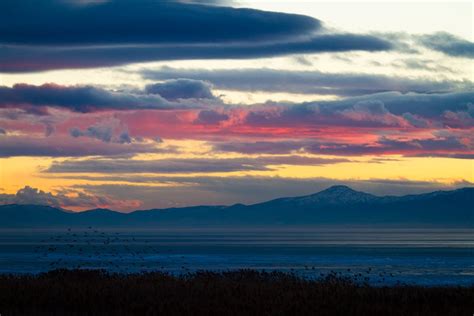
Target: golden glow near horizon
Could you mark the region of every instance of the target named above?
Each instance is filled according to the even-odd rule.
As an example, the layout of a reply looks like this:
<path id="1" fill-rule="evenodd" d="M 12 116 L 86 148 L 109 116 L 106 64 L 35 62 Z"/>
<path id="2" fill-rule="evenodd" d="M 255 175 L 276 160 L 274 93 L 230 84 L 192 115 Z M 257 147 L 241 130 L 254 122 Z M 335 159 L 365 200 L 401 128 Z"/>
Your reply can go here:
<path id="1" fill-rule="evenodd" d="M 143 173 L 138 175 L 145 177 L 150 177 L 151 181 L 137 185 L 167 186 L 159 181 L 153 181 L 153 177 L 163 179 L 172 176 L 172 178 L 213 176 L 218 177 L 241 177 L 245 176 L 262 177 L 276 177 L 302 179 L 321 178 L 340 180 L 364 180 L 379 179 L 423 181 L 449 185 L 459 182 L 474 183 L 474 161 L 467 159 L 437 158 L 436 157 L 408 158 L 397 156 L 387 156 L 385 161 L 375 163 L 371 158 L 345 157 L 355 162 L 349 162 L 318 166 L 292 165 L 269 166 L 275 170 L 265 171 L 251 171 L 200 173 Z M 92 177 L 94 185 L 107 184 L 121 184 L 134 185 L 134 181 L 126 181 L 127 177 L 134 174 L 120 174 L 120 180 L 101 180 L 101 178 L 108 179 L 107 174 L 95 173 L 83 173 L 49 174 L 43 172 L 55 161 L 62 161 L 66 159 L 48 158 L 15 157 L 0 159 L 1 181 L 0 185 L 5 193 L 13 194 L 26 185 L 54 192 L 61 189 L 76 185 L 85 185 L 91 183 Z M 188 158 L 196 156 L 184 155 Z M 84 176 L 84 180 L 79 179 Z"/>

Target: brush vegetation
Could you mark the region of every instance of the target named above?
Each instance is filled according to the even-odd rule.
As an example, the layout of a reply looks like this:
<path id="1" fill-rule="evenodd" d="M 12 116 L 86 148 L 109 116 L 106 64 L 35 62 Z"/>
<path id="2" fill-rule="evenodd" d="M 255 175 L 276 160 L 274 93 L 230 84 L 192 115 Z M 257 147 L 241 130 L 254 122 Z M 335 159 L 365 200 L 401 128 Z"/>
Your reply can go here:
<path id="1" fill-rule="evenodd" d="M 56 270 L 36 275 L 0 275 L 0 315 L 218 315 L 387 315 L 472 315 L 474 308 L 474 285 L 470 287 L 427 287 L 398 284 L 393 286 L 377 287 L 361 282 L 354 278 L 341 276 L 333 273 L 316 280 L 303 279 L 295 275 L 279 272 L 265 272 L 250 270 L 241 270 L 225 272 L 198 272 L 177 276 L 159 272 L 131 274 L 121 274 L 98 270 Z"/>

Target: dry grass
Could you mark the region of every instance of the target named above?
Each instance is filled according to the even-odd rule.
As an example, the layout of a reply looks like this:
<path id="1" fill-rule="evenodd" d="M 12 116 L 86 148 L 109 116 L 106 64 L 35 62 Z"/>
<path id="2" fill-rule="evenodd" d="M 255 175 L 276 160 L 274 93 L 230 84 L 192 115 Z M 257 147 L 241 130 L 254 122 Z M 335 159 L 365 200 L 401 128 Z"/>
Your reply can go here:
<path id="1" fill-rule="evenodd" d="M 305 280 L 290 274 L 275 272 L 269 273 L 250 270 L 241 270 L 221 273 L 201 272 L 180 276 L 173 276 L 159 272 L 136 274 L 115 274 L 94 270 L 56 270 L 35 276 L 0 275 L 0 312 L 1 316 L 20 315 L 223 315 L 227 316 L 236 315 L 383 315 L 471 315 L 474 311 L 474 287 L 427 287 L 400 285 L 389 287 L 375 287 L 333 274 L 319 280 Z"/>

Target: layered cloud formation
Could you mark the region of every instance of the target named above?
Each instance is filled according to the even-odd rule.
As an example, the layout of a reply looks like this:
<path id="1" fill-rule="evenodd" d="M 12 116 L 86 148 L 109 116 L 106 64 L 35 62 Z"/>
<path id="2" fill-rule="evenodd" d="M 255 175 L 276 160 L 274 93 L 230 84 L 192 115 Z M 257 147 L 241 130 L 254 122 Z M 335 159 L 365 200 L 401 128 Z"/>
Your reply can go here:
<path id="1" fill-rule="evenodd" d="M 66 87 L 48 84 L 41 86 L 17 85 L 12 88 L 4 87 L 0 92 L 4 97 L 1 105 L 7 109 L 26 109 L 32 113 L 32 117 L 51 117 L 50 121 L 59 121 L 52 130 L 56 131 L 54 138 L 65 153 L 74 156 L 71 143 L 98 140 L 109 144 L 101 147 L 105 154 L 107 146 L 111 147 L 110 153 L 119 152 L 112 149 L 124 147 L 132 153 L 160 151 L 149 143 L 157 136 L 173 139 L 213 140 L 217 150 L 247 153 L 268 153 L 270 145 L 274 153 L 290 153 L 297 150 L 318 154 L 343 155 L 377 155 L 382 154 L 462 156 L 469 157 L 473 152 L 472 130 L 474 126 L 474 92 L 430 93 L 410 93 L 388 92 L 338 100 L 301 103 L 270 103 L 247 106 L 226 104 L 215 98 L 208 84 L 193 80 L 173 80 L 168 82 L 148 85 L 144 91 L 128 92 L 113 92 L 93 87 Z M 11 147 L 22 143 L 25 149 L 18 151 L 18 155 L 27 155 L 31 151 L 41 155 L 41 139 L 14 137 L 0 138 L 3 145 L 3 155 L 12 155 Z M 73 114 L 73 112 L 92 113 L 89 117 L 91 124 L 82 128 L 76 125 L 84 114 Z M 30 123 L 25 116 L 20 125 L 36 125 L 35 118 Z M 50 106 L 62 109 L 55 115 L 48 112 Z M 17 120 L 7 120 L 11 129 L 21 122 Z M 246 141 L 236 142 L 236 138 L 246 136 Z M 60 153 L 52 150 L 50 156 L 56 156 Z M 82 151 L 90 154 L 92 146 Z M 8 111 L 2 116 L 8 119 Z M 103 119 L 113 114 L 114 118 Z"/>
<path id="2" fill-rule="evenodd" d="M 424 35 L 405 33 L 357 33 L 330 27 L 315 17 L 285 13 L 198 4 L 194 2 L 139 0 L 89 1 L 8 1 L 0 3 L 0 72 L 9 81 L 0 85 L 0 159 L 6 174 L 0 185 L 0 203 L 41 204 L 75 209 L 110 207 L 122 210 L 144 207 L 251 202 L 284 195 L 307 194 L 335 183 L 345 183 L 364 190 L 380 193 L 418 191 L 471 185 L 474 154 L 474 85 L 468 71 L 473 53 L 473 42 L 442 31 Z"/>

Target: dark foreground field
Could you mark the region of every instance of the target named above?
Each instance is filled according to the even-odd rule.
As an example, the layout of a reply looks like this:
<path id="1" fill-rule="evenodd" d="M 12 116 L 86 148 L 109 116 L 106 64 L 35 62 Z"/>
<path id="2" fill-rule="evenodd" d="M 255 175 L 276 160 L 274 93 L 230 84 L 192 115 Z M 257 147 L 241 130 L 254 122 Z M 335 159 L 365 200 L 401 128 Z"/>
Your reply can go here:
<path id="1" fill-rule="evenodd" d="M 373 287 L 354 279 L 339 277 L 333 274 L 316 281 L 304 280 L 292 275 L 281 273 L 269 273 L 247 270 L 219 273 L 201 272 L 178 277 L 160 273 L 151 273 L 124 275 L 89 270 L 57 270 L 35 276 L 16 276 L 4 275 L 0 276 L 0 312 L 1 316 L 18 315 L 226 315 L 427 315 L 472 315 L 474 311 L 474 287 L 427 287 L 400 285 L 389 287 Z"/>

